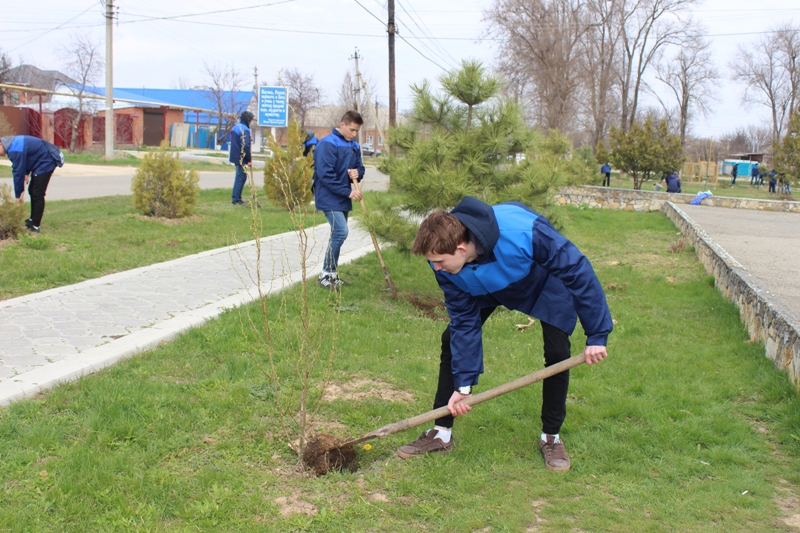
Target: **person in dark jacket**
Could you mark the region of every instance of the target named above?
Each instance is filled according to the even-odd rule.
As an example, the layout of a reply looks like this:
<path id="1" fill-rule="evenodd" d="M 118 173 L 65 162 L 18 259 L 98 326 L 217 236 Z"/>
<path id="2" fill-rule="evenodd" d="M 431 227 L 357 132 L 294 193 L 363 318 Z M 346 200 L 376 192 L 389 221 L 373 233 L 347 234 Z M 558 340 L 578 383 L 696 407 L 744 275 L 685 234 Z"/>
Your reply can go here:
<path id="1" fill-rule="evenodd" d="M 244 111 L 240 116 L 239 122 L 233 127 L 229 135 L 229 146 L 230 150 L 229 161 L 235 165 L 235 178 L 232 193 L 232 205 L 246 205 L 246 203 L 242 198 L 242 194 L 247 178 L 247 174 L 244 167 L 251 167 L 251 133 L 249 127 L 250 123 L 255 116 L 249 111 Z"/>
<path id="2" fill-rule="evenodd" d="M 364 120 L 358 112 L 349 110 L 342 116 L 339 126 L 333 129 L 332 133 L 319 141 L 314 152 L 315 165 L 312 186 L 314 192 L 316 209 L 323 212 L 331 227 L 331 236 L 325 253 L 323 269 L 318 280 L 319 286 L 330 290 L 337 289 L 346 284 L 338 275 L 338 263 L 341 248 L 348 235 L 347 219 L 352 208 L 352 199 L 361 200 L 361 193 L 351 187 L 351 182 L 362 181 L 365 170 L 362 161 L 360 147 L 356 139 Z"/>
<path id="3" fill-rule="evenodd" d="M 758 185 L 759 169 L 757 162 L 752 166 L 751 171 L 751 180 L 750 184 L 753 185 Z"/>
<path id="4" fill-rule="evenodd" d="M 438 384 L 433 408 L 447 406 L 450 415 L 436 420 L 434 428 L 425 432 L 415 441 L 398 449 L 397 454 L 403 458 L 450 451 L 453 447 L 452 429 L 454 417 L 466 414 L 471 408 L 458 402 L 468 397 L 483 370 L 482 325 L 499 305 L 540 319 L 543 334 L 545 367 L 570 358 L 570 336 L 579 317 L 587 338 L 584 353 L 588 364 L 598 363 L 607 357 L 607 339 L 613 324 L 603 289 L 588 259 L 544 217 L 521 203 L 512 202 L 491 206 L 472 197 L 466 197 L 450 212 L 436 210 L 423 221 L 413 244 L 412 253 L 426 256 L 443 291 L 450 322 L 442 336 Z M 565 418 L 569 376 L 568 370 L 543 381 L 542 428 L 539 444 L 547 468 L 554 471 L 568 471 L 571 463 L 559 433 Z"/>
<path id="5" fill-rule="evenodd" d="M 777 173 L 775 169 L 774 170 L 773 168 L 769 174 L 770 181 L 769 179 L 769 193 L 776 193 L 777 177 Z"/>
<path id="6" fill-rule="evenodd" d="M 610 186 L 610 178 L 611 168 L 609 164 L 610 163 L 604 163 L 601 167 L 600 171 L 603 176 L 604 176 L 602 186 Z"/>
<path id="7" fill-rule="evenodd" d="M 319 141 L 315 134 L 313 130 L 309 129 L 306 133 L 306 138 L 302 144 L 304 148 L 303 156 L 306 157 L 311 153 L 312 153 Z"/>
<path id="8" fill-rule="evenodd" d="M 7 155 L 11 161 L 15 196 L 20 204 L 24 201 L 23 193 L 26 184 L 30 183 L 28 190 L 31 200 L 31 209 L 30 218 L 25 221 L 27 229 L 33 232 L 39 232 L 41 223 L 45 208 L 45 195 L 51 177 L 56 167 L 63 165 L 63 157 L 56 147 L 39 138 L 25 135 L 19 135 L 0 138 L 0 157 Z"/>
<path id="9" fill-rule="evenodd" d="M 734 164 L 732 168 L 731 175 L 732 176 L 731 185 L 735 185 L 737 176 L 738 176 L 738 164 Z"/>
<path id="10" fill-rule="evenodd" d="M 672 173 L 665 178 L 667 188 L 666 192 L 671 193 L 681 193 L 681 182 L 679 177 L 677 173 Z"/>

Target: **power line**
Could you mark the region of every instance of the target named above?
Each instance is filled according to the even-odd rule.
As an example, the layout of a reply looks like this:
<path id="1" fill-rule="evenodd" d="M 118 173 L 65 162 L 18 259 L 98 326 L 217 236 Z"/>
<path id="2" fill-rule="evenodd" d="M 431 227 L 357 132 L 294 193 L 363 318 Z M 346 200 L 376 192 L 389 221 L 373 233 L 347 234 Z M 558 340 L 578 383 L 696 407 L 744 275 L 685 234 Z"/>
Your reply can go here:
<path id="1" fill-rule="evenodd" d="M 396 34 L 399 38 L 405 42 L 422 57 L 435 65 L 445 72 L 447 69 L 443 67 L 438 63 L 424 54 L 410 43 L 402 36 L 398 32 Z M 382 24 L 382 26 L 388 29 L 387 24 L 385 23 L 358 0 L 354 0 L 356 3 Z"/>
<path id="2" fill-rule="evenodd" d="M 12 52 L 27 45 L 52 32 L 60 29 L 67 24 L 80 17 L 89 11 L 96 6 L 95 0 L 93 0 L 91 4 L 87 9 L 63 23 L 51 29 L 45 31 L 41 34 L 26 42 L 8 51 L 8 52 Z"/>
<path id="3" fill-rule="evenodd" d="M 295 0 L 280 0 L 275 2 L 255 5 L 243 7 L 226 9 L 195 13 L 154 17 L 149 17 L 128 13 L 133 16 L 140 16 L 145 18 L 135 21 L 128 21 L 123 23 L 130 23 L 145 22 L 155 20 L 174 20 L 191 17 L 215 14 L 227 13 L 246 10 L 257 9 L 263 7 L 267 7 L 297 1 Z"/>
<path id="4" fill-rule="evenodd" d="M 420 28 L 423 34 L 424 35 L 430 38 L 436 39 L 426 25 L 415 8 L 414 8 L 413 4 L 409 4 L 416 17 L 420 20 L 419 24 L 414 17 L 405 5 L 399 4 L 399 0 L 398 0 L 398 4 L 401 5 L 402 9 L 407 13 L 416 26 Z M 457 63 L 459 62 L 451 55 L 447 49 L 437 42 L 437 44 L 441 50 Z"/>

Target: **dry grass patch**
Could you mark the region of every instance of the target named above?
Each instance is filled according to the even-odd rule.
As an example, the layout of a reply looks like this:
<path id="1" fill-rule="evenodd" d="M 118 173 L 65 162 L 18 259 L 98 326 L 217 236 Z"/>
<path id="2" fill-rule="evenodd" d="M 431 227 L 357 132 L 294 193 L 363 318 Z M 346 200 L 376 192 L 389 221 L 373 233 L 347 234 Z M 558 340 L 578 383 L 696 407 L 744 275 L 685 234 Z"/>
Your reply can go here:
<path id="1" fill-rule="evenodd" d="M 338 400 L 357 401 L 372 398 L 401 403 L 412 403 L 414 399 L 412 395 L 405 391 L 396 390 L 391 384 L 378 380 L 374 380 L 362 378 L 355 378 L 348 382 L 329 382 L 323 391 L 322 400 L 326 402 L 332 402 Z"/>

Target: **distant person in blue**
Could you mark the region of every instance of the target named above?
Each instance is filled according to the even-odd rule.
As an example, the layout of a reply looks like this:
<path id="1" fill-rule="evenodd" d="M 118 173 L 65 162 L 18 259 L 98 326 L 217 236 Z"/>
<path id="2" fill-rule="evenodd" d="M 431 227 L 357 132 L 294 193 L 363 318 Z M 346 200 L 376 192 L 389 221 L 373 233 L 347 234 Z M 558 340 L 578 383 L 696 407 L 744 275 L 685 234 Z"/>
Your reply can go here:
<path id="1" fill-rule="evenodd" d="M 681 182 L 678 174 L 673 172 L 665 178 L 668 193 L 681 193 Z"/>
<path id="2" fill-rule="evenodd" d="M 777 173 L 773 168 L 769 174 L 770 181 L 769 179 L 769 193 L 776 193 L 777 177 Z"/>
<path id="3" fill-rule="evenodd" d="M 602 186 L 610 186 L 610 178 L 611 168 L 608 162 L 607 162 L 602 165 L 600 170 L 604 177 L 603 180 Z"/>
<path id="4" fill-rule="evenodd" d="M 754 164 L 751 170 L 751 180 L 750 184 L 753 185 L 757 185 L 758 178 L 759 174 L 758 163 Z"/>
<path id="5" fill-rule="evenodd" d="M 351 182 L 362 181 L 365 171 L 361 156 L 361 149 L 356 139 L 364 120 L 357 111 L 349 110 L 342 116 L 339 126 L 333 129 L 332 133 L 319 141 L 314 152 L 315 168 L 312 184 L 315 200 L 316 209 L 323 212 L 331 227 L 331 234 L 324 258 L 323 269 L 318 280 L 318 286 L 330 290 L 335 290 L 346 284 L 338 275 L 338 263 L 341 248 L 348 235 L 347 221 L 352 207 L 352 200 L 362 200 L 361 192 L 352 188 Z"/>
<path id="6" fill-rule="evenodd" d="M 242 194 L 247 178 L 247 174 L 244 167 L 252 167 L 251 152 L 251 133 L 249 127 L 250 123 L 255 116 L 249 111 L 245 111 L 241 113 L 239 121 L 232 129 L 229 135 L 229 148 L 230 150 L 229 161 L 235 165 L 235 178 L 232 193 L 232 205 L 246 205 L 246 203 L 242 198 Z"/>
<path id="7" fill-rule="evenodd" d="M 63 165 L 63 156 L 58 148 L 50 143 L 36 137 L 24 135 L 0 137 L 0 157 L 7 155 L 11 162 L 15 197 L 20 204 L 24 202 L 23 196 L 25 185 L 29 183 L 28 191 L 31 199 L 31 207 L 30 218 L 25 221 L 26 226 L 29 231 L 39 233 L 45 206 L 45 196 L 48 185 L 55 168 Z"/>
<path id="8" fill-rule="evenodd" d="M 731 183 L 731 185 L 735 185 L 737 176 L 738 176 L 738 164 L 734 164 L 731 173 L 732 178 Z"/>
<path id="9" fill-rule="evenodd" d="M 319 141 L 315 135 L 313 130 L 309 129 L 306 133 L 306 137 L 303 143 L 304 150 L 303 155 L 305 157 L 312 153 Z"/>

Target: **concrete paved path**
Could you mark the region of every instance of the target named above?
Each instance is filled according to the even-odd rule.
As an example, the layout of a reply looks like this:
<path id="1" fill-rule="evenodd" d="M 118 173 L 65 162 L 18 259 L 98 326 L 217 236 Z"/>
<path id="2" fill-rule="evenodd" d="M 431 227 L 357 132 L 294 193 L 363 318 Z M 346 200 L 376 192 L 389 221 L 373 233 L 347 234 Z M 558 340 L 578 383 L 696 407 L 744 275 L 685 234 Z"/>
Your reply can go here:
<path id="1" fill-rule="evenodd" d="M 31 395 L 60 382 L 72 380 L 172 338 L 181 332 L 200 325 L 224 311 L 255 300 L 259 293 L 256 279 L 257 251 L 256 240 L 239 245 L 210 251 L 0 302 L 0 406 Z M 270 294 L 302 280 L 299 238 L 294 232 L 261 239 L 262 292 Z M 329 233 L 328 225 L 324 224 L 308 230 L 307 275 L 313 282 L 320 271 Z M 340 257 L 342 265 L 375 250 L 369 234 L 352 225 Z"/>

